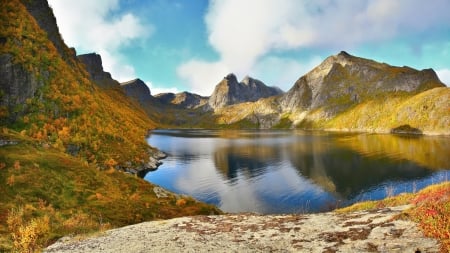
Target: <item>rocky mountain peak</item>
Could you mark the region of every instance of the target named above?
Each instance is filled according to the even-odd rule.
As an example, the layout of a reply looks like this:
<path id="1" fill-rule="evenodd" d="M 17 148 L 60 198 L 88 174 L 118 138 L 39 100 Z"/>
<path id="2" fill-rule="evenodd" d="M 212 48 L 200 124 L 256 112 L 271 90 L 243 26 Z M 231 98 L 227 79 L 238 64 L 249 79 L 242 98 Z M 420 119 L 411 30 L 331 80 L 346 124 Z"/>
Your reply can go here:
<path id="1" fill-rule="evenodd" d="M 253 83 L 254 79 L 247 75 L 247 76 L 244 77 L 241 82 L 242 83 L 246 85 L 249 85 L 252 81 Z"/>
<path id="2" fill-rule="evenodd" d="M 109 88 L 116 87 L 120 84 L 112 78 L 110 73 L 104 71 L 102 64 L 102 60 L 100 55 L 95 53 L 89 53 L 87 54 L 78 55 L 77 58 L 83 63 L 91 78 L 97 85 L 103 88 Z"/>
<path id="3" fill-rule="evenodd" d="M 224 76 L 224 80 L 227 80 L 229 82 L 236 83 L 238 82 L 237 79 L 236 75 L 233 73 L 228 74 L 225 78 Z"/>
<path id="4" fill-rule="evenodd" d="M 398 67 L 350 55 L 349 53 L 343 51 L 338 54 L 328 57 L 322 63 L 305 75 L 300 78 L 291 89 L 282 97 L 281 102 L 282 107 L 286 110 L 293 110 L 297 109 L 308 110 L 325 106 L 332 108 L 330 116 L 342 108 L 346 108 L 351 105 L 373 97 L 379 96 L 384 93 L 397 92 L 403 92 L 416 93 L 431 88 L 444 86 L 440 81 L 433 70 L 424 70 L 420 71 L 409 67 Z"/>
<path id="5" fill-rule="evenodd" d="M 238 82 L 236 76 L 233 74 L 228 74 L 222 81 L 217 84 L 213 93 L 209 99 L 208 102 L 209 107 L 213 109 L 221 108 L 230 105 L 245 102 L 251 102 L 259 100 L 259 99 L 276 95 L 283 93 L 280 89 L 266 86 L 264 83 L 256 79 L 247 76 L 240 82 Z"/>
<path id="6" fill-rule="evenodd" d="M 120 83 L 120 85 L 123 89 L 128 97 L 130 97 L 136 100 L 142 104 L 153 99 L 152 95 L 151 97 L 151 92 L 147 85 L 143 81 L 138 78 L 129 81 Z"/>
<path id="7" fill-rule="evenodd" d="M 345 58 L 349 58 L 354 57 L 345 51 L 342 51 L 336 55 L 339 57 Z"/>

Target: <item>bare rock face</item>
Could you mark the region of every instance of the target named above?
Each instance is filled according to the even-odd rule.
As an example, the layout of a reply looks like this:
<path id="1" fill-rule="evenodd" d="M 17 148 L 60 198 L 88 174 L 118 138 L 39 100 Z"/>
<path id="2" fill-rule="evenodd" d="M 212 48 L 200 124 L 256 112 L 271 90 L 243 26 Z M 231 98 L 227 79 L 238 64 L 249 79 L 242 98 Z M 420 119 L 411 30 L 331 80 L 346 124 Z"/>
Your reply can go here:
<path id="1" fill-rule="evenodd" d="M 217 84 L 213 93 L 209 99 L 208 104 L 212 109 L 222 108 L 228 105 L 236 104 L 244 102 L 253 102 L 258 100 L 264 98 L 281 94 L 283 92 L 279 89 L 274 87 L 268 87 L 262 82 L 256 79 L 250 77 L 246 77 L 240 82 L 238 82 L 236 76 L 233 74 L 229 74 L 218 84 Z"/>
<path id="2" fill-rule="evenodd" d="M 195 109 L 204 105 L 208 102 L 208 97 L 204 97 L 197 94 L 192 93 L 188 92 L 182 92 L 177 94 L 171 93 L 164 93 L 156 95 L 155 96 L 161 104 L 172 105 L 174 105 L 180 108 L 185 109 Z"/>
<path id="3" fill-rule="evenodd" d="M 154 99 L 151 95 L 151 92 L 147 85 L 141 80 L 139 79 L 135 79 L 127 82 L 120 83 L 120 85 L 123 89 L 128 97 L 130 97 L 142 104 L 143 104 Z"/>
<path id="4" fill-rule="evenodd" d="M 197 216 L 177 218 L 168 220 L 147 222 L 110 230 L 93 237 L 80 239 L 67 237 L 59 240 L 43 251 L 48 253 L 53 252 L 146 252 L 150 248 L 155 252 L 439 252 L 439 243 L 436 239 L 425 237 L 414 222 L 395 218 L 403 212 L 409 206 L 401 206 L 342 214 L 333 212 L 316 214 L 294 215 L 268 215 L 244 214 Z M 152 189 L 157 197 L 164 198 L 170 195 L 167 191 L 159 187 Z"/>
<path id="5" fill-rule="evenodd" d="M 116 87 L 120 84 L 117 81 L 112 78 L 110 73 L 103 70 L 101 55 L 94 53 L 90 53 L 88 54 L 78 55 L 77 58 L 83 63 L 91 78 L 97 85 L 103 88 L 111 88 Z"/>
<path id="6" fill-rule="evenodd" d="M 0 107 L 0 109 L 7 114 L 7 120 L 14 122 L 18 117 L 22 115 L 26 109 L 26 100 L 35 96 L 38 91 L 38 89 L 44 85 L 43 80 L 38 80 L 35 75 L 26 70 L 24 67 L 18 64 L 14 64 L 12 56 L 7 54 L 0 55 Z"/>
<path id="7" fill-rule="evenodd" d="M 337 111 L 370 98 L 382 97 L 385 93 L 404 92 L 414 94 L 431 88 L 444 86 L 438 78 L 435 72 L 431 69 L 427 69 L 419 71 L 408 67 L 396 67 L 366 59 L 353 56 L 345 52 L 340 52 L 338 55 L 330 56 L 318 66 L 308 73 L 300 78 L 290 90 L 281 97 L 280 102 L 283 109 L 288 111 L 297 110 L 310 110 L 325 106 L 331 108 L 331 115 Z"/>

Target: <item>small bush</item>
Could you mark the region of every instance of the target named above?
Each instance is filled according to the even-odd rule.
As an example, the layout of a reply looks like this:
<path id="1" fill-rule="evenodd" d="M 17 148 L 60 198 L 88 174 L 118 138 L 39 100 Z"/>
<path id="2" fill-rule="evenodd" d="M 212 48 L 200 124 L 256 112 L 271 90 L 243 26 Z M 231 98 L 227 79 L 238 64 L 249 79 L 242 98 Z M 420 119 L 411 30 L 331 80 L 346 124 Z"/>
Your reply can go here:
<path id="1" fill-rule="evenodd" d="M 50 230 L 50 219 L 46 214 L 42 217 L 34 218 L 28 221 L 26 220 L 24 209 L 21 207 L 16 209 L 12 209 L 9 214 L 7 219 L 8 229 L 10 230 L 13 242 L 13 247 L 14 251 L 21 252 L 34 252 L 38 249 L 42 248 L 44 244 L 47 240 Z"/>
<path id="2" fill-rule="evenodd" d="M 185 199 L 181 198 L 176 201 L 176 206 L 182 206 L 186 205 L 187 201 Z"/>

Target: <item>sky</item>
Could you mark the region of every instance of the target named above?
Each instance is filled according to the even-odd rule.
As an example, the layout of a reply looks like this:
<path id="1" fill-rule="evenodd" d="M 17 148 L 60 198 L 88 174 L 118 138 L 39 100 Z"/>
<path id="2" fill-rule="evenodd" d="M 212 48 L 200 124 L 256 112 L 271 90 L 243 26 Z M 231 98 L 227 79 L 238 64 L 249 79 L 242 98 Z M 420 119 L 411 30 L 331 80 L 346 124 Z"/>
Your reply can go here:
<path id="1" fill-rule="evenodd" d="M 444 83 L 450 86 L 450 0 L 444 0 L 245 0 L 48 0 L 55 14 L 59 28 L 64 40 L 69 47 L 75 47 L 78 54 L 94 52 L 101 54 L 104 69 L 112 74 L 113 78 L 121 82 L 139 78 L 149 86 L 152 93 L 188 91 L 207 96 L 213 92 L 215 86 L 229 73 L 235 73 L 240 80 L 247 76 L 259 79 L 269 86 L 277 86 L 285 91 L 289 90 L 297 79 L 319 64 L 327 57 L 343 50 L 353 55 L 399 66 L 408 66 L 418 69 L 433 68 Z"/>

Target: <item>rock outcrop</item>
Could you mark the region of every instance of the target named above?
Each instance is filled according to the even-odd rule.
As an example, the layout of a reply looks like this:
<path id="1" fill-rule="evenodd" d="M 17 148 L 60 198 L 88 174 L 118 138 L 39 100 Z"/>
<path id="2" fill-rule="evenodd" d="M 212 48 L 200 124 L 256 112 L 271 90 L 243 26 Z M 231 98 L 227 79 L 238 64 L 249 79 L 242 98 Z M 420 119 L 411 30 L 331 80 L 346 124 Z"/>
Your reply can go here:
<path id="1" fill-rule="evenodd" d="M 139 78 L 125 82 L 119 84 L 123 89 L 128 97 L 130 97 L 135 100 L 144 105 L 146 103 L 154 100 L 154 98 L 151 94 L 151 92 L 147 85 L 141 80 Z"/>
<path id="2" fill-rule="evenodd" d="M 171 93 L 163 93 L 155 95 L 155 97 L 161 104 L 170 105 L 174 105 L 182 109 L 195 109 L 205 105 L 208 101 L 208 97 L 204 97 L 197 94 L 192 93 L 188 92 L 182 92 L 177 94 Z"/>
<path id="3" fill-rule="evenodd" d="M 3 118 L 13 123 L 19 117 L 24 114 L 27 107 L 26 99 L 32 98 L 37 95 L 38 89 L 44 85 L 43 79 L 39 80 L 34 74 L 27 70 L 21 64 L 15 64 L 12 56 L 8 54 L 0 55 L 0 109 L 0 113 L 7 117 Z"/>
<path id="4" fill-rule="evenodd" d="M 244 102 L 253 102 L 258 100 L 264 98 L 281 94 L 282 92 L 279 88 L 271 87 L 266 86 L 264 83 L 256 79 L 247 76 L 240 82 L 238 82 L 236 76 L 233 74 L 229 74 L 218 84 L 217 84 L 213 93 L 208 101 L 208 106 L 213 109 L 223 108 L 223 107 Z"/>
<path id="5" fill-rule="evenodd" d="M 44 252 L 99 252 L 103 251 L 112 252 L 144 252 L 150 250 L 157 252 L 294 252 L 439 252 L 439 242 L 434 239 L 425 237 L 414 222 L 395 218 L 408 206 L 396 207 L 342 214 L 336 213 L 327 213 L 304 215 L 262 215 L 245 214 L 185 217 L 168 220 L 148 222 L 107 231 L 97 236 L 80 240 L 64 237 L 54 244 L 49 246 Z"/>
<path id="6" fill-rule="evenodd" d="M 106 88 L 113 88 L 118 86 L 120 83 L 114 80 L 109 72 L 105 72 L 102 65 L 102 60 L 100 55 L 95 53 L 91 53 L 79 55 L 76 57 L 83 63 L 91 78 L 99 87 Z"/>
<path id="7" fill-rule="evenodd" d="M 353 104 L 388 93 L 403 92 L 414 94 L 432 88 L 445 86 L 438 78 L 435 72 L 431 69 L 427 69 L 419 71 L 409 67 L 398 67 L 376 62 L 372 60 L 356 57 L 343 51 L 338 54 L 331 56 L 326 59 L 318 66 L 305 75 L 298 79 L 292 88 L 280 98 L 280 103 L 284 111 L 301 110 L 311 110 L 326 106 L 335 108 L 329 111 L 331 116 L 338 111 L 344 109 Z"/>

